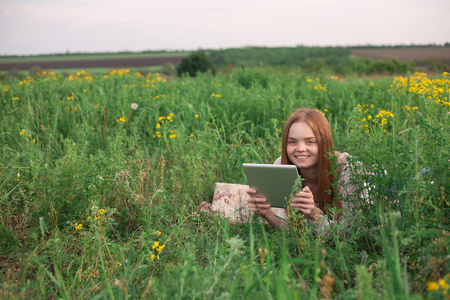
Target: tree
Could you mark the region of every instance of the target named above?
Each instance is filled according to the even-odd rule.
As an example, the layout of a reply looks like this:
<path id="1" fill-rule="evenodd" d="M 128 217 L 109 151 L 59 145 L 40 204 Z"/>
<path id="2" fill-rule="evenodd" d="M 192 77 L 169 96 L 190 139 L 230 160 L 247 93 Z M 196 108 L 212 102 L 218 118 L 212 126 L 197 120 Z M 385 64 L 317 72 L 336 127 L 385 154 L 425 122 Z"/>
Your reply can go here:
<path id="1" fill-rule="evenodd" d="M 179 76 L 188 73 L 191 77 L 195 77 L 198 72 L 205 72 L 209 70 L 213 70 L 213 65 L 206 53 L 202 52 L 197 52 L 189 55 L 181 61 L 177 68 L 177 72 Z"/>

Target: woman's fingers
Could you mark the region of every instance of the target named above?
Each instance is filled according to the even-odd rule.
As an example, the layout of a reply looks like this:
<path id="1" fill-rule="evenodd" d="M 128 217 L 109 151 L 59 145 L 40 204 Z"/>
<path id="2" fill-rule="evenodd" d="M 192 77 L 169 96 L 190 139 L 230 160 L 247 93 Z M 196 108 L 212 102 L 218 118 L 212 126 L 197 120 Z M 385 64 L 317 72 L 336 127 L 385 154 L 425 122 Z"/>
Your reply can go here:
<path id="1" fill-rule="evenodd" d="M 252 197 L 251 197 L 247 199 L 249 209 L 254 213 L 260 215 L 264 215 L 269 211 L 271 207 L 270 203 L 268 203 L 266 198 Z"/>
<path id="2" fill-rule="evenodd" d="M 262 205 L 249 205 L 248 207 L 252 210 L 263 210 L 270 209 L 270 205 L 265 205 L 266 204 Z"/>
<path id="3" fill-rule="evenodd" d="M 313 209 L 315 206 L 316 205 L 311 203 L 297 202 L 293 202 L 292 204 L 291 202 L 291 207 L 298 208 Z"/>
<path id="4" fill-rule="evenodd" d="M 314 199 L 314 197 L 312 193 L 302 192 L 300 192 L 295 195 L 298 198 L 313 199 Z"/>
<path id="5" fill-rule="evenodd" d="M 251 198 L 253 194 L 256 193 L 256 190 L 251 188 L 249 188 L 245 191 Z"/>
<path id="6" fill-rule="evenodd" d="M 246 200 L 249 202 L 255 202 L 260 203 L 267 202 L 267 199 L 266 198 L 262 198 L 252 197 Z"/>
<path id="7" fill-rule="evenodd" d="M 251 206 L 255 207 L 264 208 L 269 208 L 270 206 L 270 205 L 265 198 L 249 198 L 247 201 L 249 205 L 249 207 Z"/>
<path id="8" fill-rule="evenodd" d="M 297 197 L 292 200 L 292 204 L 300 204 L 315 205 L 314 200 L 313 198 Z"/>
<path id="9" fill-rule="evenodd" d="M 291 207 L 299 210 L 306 214 L 308 214 L 314 210 L 315 208 L 314 197 L 313 199 L 312 193 L 303 192 L 299 192 L 298 194 L 297 192 L 297 197 L 292 200 Z"/>

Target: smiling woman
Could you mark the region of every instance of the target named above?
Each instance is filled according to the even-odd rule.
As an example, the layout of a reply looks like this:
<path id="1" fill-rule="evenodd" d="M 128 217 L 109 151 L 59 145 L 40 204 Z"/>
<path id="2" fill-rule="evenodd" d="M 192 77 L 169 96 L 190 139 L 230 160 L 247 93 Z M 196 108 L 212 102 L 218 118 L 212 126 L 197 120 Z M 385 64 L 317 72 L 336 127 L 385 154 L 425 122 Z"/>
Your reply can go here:
<path id="1" fill-rule="evenodd" d="M 318 154 L 319 150 L 316 137 L 311 127 L 307 123 L 303 122 L 297 122 L 292 124 L 288 133 L 286 149 L 286 153 L 290 162 L 298 167 L 304 171 L 308 169 L 313 168 L 317 165 L 318 161 Z"/>
<path id="2" fill-rule="evenodd" d="M 287 164 L 296 166 L 302 178 L 302 190 L 298 192 L 292 200 L 290 209 L 301 211 L 311 222 L 316 223 L 321 227 L 335 221 L 340 221 L 341 216 L 346 214 L 353 205 L 351 199 L 358 198 L 356 186 L 349 184 L 350 179 L 353 168 L 347 161 L 348 154 L 334 151 L 334 145 L 329 124 L 327 120 L 319 111 L 310 109 L 299 109 L 291 115 L 284 128 L 282 144 L 282 156 L 276 160 L 274 164 Z M 248 192 L 251 197 L 248 201 L 249 207 L 252 211 L 265 219 L 274 227 L 286 227 L 286 210 L 275 211 L 271 209 L 268 199 L 252 197 L 257 191 L 249 188 Z M 336 164 L 332 164 L 332 160 L 336 160 Z"/>

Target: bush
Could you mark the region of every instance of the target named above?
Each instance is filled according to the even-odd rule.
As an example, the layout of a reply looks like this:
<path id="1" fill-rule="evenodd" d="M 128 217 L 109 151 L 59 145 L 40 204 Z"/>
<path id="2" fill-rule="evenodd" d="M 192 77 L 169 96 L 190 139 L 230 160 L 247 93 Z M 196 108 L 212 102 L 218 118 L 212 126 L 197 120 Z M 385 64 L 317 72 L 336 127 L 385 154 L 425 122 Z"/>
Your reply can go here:
<path id="1" fill-rule="evenodd" d="M 181 76 L 187 73 L 192 77 L 196 76 L 198 72 L 205 72 L 209 70 L 213 70 L 213 65 L 206 53 L 202 52 L 196 52 L 198 53 L 193 53 L 188 56 L 181 61 L 177 68 L 177 75 Z"/>
<path id="2" fill-rule="evenodd" d="M 374 74 L 404 74 L 411 73 L 415 72 L 417 68 L 410 62 L 400 62 L 395 59 L 389 61 L 385 59 L 376 61 L 370 58 L 356 58 L 350 66 L 350 70 L 358 74 L 367 74 L 365 75 Z"/>

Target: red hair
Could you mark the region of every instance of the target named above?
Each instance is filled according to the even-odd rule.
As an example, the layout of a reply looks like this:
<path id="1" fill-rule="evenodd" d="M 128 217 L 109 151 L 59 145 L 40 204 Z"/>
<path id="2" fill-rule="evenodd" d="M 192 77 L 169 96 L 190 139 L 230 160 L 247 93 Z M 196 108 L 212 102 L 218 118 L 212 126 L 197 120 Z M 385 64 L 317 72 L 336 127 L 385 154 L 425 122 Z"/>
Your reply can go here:
<path id="1" fill-rule="evenodd" d="M 288 157 L 286 149 L 289 131 L 292 124 L 300 122 L 304 122 L 311 128 L 315 135 L 318 147 L 318 192 L 319 207 L 325 214 L 329 215 L 329 208 L 335 207 L 340 211 L 342 207 L 339 197 L 335 193 L 333 185 L 335 178 L 334 174 L 331 170 L 330 152 L 334 151 L 334 145 L 332 137 L 330 125 L 322 113 L 316 110 L 303 108 L 295 111 L 287 121 L 283 130 L 282 143 L 282 149 L 281 164 L 293 164 Z M 339 220 L 341 213 L 339 212 L 334 217 L 335 220 Z"/>

